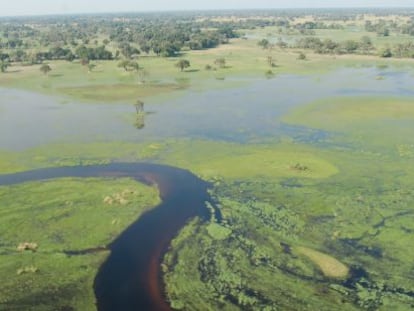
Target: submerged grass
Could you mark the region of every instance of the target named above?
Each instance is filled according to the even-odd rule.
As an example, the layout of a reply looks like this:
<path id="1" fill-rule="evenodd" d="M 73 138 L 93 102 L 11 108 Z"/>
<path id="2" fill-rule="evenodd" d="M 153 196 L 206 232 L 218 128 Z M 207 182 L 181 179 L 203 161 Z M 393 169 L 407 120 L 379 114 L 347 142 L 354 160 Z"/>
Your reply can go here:
<path id="1" fill-rule="evenodd" d="M 299 108 L 283 118 L 284 122 L 320 129 L 337 132 L 345 134 L 345 142 L 355 145 L 361 150 L 369 150 L 381 153 L 389 153 L 406 158 L 413 158 L 413 149 L 411 136 L 414 131 L 414 105 L 412 99 L 407 97 L 391 98 L 385 98 L 361 96 L 355 96 L 353 97 L 343 97 L 326 99 L 309 104 Z"/>
<path id="2" fill-rule="evenodd" d="M 414 119 L 414 105 L 411 98 L 390 98 L 368 97 L 342 97 L 338 98 L 331 98 L 315 102 L 300 108 L 284 118 L 284 121 L 291 123 L 304 125 L 309 127 L 335 131 L 342 130 L 352 129 L 353 126 L 360 126 L 362 125 L 371 126 L 371 122 L 398 121 L 410 120 Z"/>

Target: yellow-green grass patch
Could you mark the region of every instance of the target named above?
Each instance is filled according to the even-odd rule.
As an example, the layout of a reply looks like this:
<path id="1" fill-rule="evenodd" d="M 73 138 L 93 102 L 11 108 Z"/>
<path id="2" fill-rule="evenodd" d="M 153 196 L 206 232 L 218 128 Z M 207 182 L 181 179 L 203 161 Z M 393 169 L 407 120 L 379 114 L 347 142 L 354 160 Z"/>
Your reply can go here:
<path id="1" fill-rule="evenodd" d="M 221 178 L 235 179 L 259 177 L 269 177 L 273 178 L 286 177 L 326 178 L 335 174 L 339 171 L 332 163 L 317 155 L 316 151 L 309 147 L 298 145 L 293 145 L 283 144 L 271 146 L 261 145 L 247 145 L 231 143 L 204 141 L 182 141 L 174 144 L 170 144 L 168 153 L 163 160 L 170 164 L 189 169 L 204 178 L 208 179 Z"/>
<path id="2" fill-rule="evenodd" d="M 309 127 L 330 130 L 342 130 L 357 125 L 372 121 L 403 120 L 414 119 L 414 103 L 411 99 L 397 98 L 352 97 L 341 97 L 339 98 L 331 98 L 315 102 L 303 107 L 299 108 L 284 118 L 285 122 L 304 125 Z"/>

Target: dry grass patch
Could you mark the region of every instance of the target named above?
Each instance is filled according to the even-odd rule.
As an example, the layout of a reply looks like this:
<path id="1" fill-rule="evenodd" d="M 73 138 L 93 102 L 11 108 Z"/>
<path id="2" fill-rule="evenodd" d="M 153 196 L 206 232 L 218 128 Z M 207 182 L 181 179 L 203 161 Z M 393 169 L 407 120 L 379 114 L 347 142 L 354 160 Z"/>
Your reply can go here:
<path id="1" fill-rule="evenodd" d="M 326 277 L 335 278 L 346 278 L 349 272 L 349 268 L 344 264 L 338 260 L 331 256 L 321 252 L 305 247 L 295 247 L 296 252 L 307 257 L 311 261 L 319 268 Z"/>

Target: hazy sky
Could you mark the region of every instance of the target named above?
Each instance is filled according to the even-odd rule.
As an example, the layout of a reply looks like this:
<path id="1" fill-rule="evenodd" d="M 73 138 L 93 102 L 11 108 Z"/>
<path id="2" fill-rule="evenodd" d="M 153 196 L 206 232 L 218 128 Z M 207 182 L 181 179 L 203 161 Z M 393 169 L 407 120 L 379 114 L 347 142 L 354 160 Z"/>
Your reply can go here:
<path id="1" fill-rule="evenodd" d="M 195 0 L 0 0 L 0 16 L 23 15 L 54 14 L 59 14 L 101 12 L 120 12 L 143 11 L 165 10 L 214 9 L 232 9 L 255 8 L 292 8 L 303 7 L 307 8 L 316 7 L 414 7 L 414 0 L 203 0 L 199 1 Z"/>

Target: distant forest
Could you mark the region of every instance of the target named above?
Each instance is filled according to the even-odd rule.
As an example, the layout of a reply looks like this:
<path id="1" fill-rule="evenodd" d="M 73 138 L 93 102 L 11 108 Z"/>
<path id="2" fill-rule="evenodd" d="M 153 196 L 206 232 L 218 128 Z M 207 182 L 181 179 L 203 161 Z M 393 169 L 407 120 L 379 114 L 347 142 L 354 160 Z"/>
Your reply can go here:
<path id="1" fill-rule="evenodd" d="M 71 61 L 78 59 L 87 62 L 91 60 L 132 59 L 142 55 L 173 57 L 179 55 L 181 51 L 207 49 L 228 43 L 230 39 L 243 36 L 244 30 L 270 26 L 280 27 L 280 33 L 297 33 L 306 37 L 289 44 L 283 41 L 276 43 L 277 47 L 310 49 L 317 53 L 352 54 L 378 54 L 383 57 L 414 57 L 414 43 L 397 44 L 377 52 L 369 37 L 363 37 L 360 41 L 350 40 L 338 42 L 329 39 L 323 40 L 313 35 L 316 29 L 341 29 L 343 22 L 356 20 L 363 14 L 372 14 L 380 16 L 391 14 L 408 17 L 409 21 L 403 24 L 388 20 L 365 21 L 365 30 L 381 36 L 389 36 L 395 33 L 414 36 L 414 9 L 333 9 L 293 10 L 251 11 L 224 11 L 152 13 L 61 16 L 12 17 L 0 18 L 0 62 L 22 62 L 28 64 L 37 64 L 50 60 L 66 60 Z M 301 23 L 292 23 L 292 21 L 304 15 L 312 15 L 313 20 Z M 265 48 L 271 48 L 265 38 L 260 44 Z"/>

